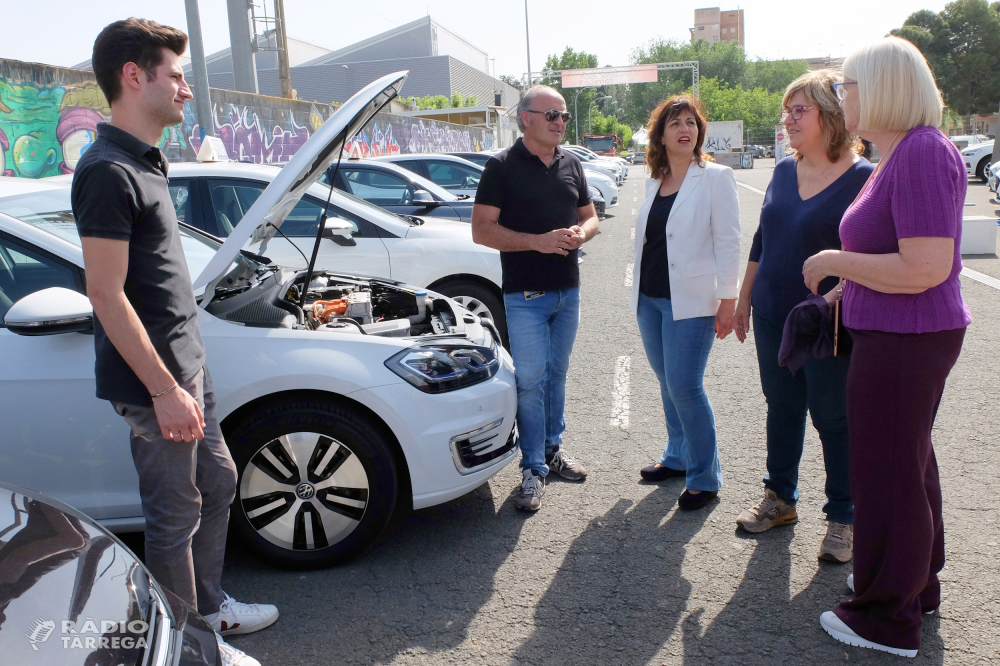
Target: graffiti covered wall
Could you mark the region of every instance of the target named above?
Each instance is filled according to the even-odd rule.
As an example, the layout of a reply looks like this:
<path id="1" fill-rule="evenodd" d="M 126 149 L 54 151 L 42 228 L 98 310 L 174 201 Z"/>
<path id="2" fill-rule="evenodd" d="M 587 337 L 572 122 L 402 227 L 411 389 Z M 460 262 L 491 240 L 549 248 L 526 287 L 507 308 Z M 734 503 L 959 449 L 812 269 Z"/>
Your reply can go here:
<path id="1" fill-rule="evenodd" d="M 92 72 L 0 59 L 0 175 L 35 178 L 72 173 L 82 154 L 95 141 L 97 124 L 110 119 L 110 108 Z M 269 97 L 212 88 L 211 95 L 215 135 L 221 139 L 231 159 L 261 164 L 286 163 L 336 109 L 331 105 Z M 364 157 L 403 153 L 481 151 L 495 147 L 495 135 L 484 128 L 464 126 L 424 119 L 379 113 L 345 146 L 345 156 Z M 185 104 L 183 123 L 166 129 L 158 144 L 170 161 L 194 161 L 201 144 L 201 129 L 196 119 L 193 103 Z"/>
<path id="2" fill-rule="evenodd" d="M 345 150 L 345 156 L 356 157 L 372 157 L 386 155 L 414 153 L 476 152 L 484 150 L 492 150 L 495 146 L 495 134 L 482 127 L 472 127 L 395 114 L 379 113 L 354 137 Z"/>

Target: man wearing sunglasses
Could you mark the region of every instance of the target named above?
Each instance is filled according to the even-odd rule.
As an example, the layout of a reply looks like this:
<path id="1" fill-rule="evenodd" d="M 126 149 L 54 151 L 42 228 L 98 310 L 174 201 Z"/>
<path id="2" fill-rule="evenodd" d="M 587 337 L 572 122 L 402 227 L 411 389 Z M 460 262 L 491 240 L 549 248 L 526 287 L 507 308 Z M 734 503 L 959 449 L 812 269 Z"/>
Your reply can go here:
<path id="1" fill-rule="evenodd" d="M 518 394 L 517 423 L 520 437 L 522 481 L 514 506 L 527 512 L 540 509 L 546 475 L 551 471 L 569 480 L 582 480 L 588 472 L 562 448 L 566 377 L 580 317 L 579 247 L 597 234 L 599 223 L 580 160 L 560 147 L 570 117 L 563 97 L 552 88 L 537 85 L 526 92 L 517 107 L 517 124 L 525 136 L 487 162 L 477 192 L 472 221 L 473 241 L 501 251 L 504 299 Z"/>

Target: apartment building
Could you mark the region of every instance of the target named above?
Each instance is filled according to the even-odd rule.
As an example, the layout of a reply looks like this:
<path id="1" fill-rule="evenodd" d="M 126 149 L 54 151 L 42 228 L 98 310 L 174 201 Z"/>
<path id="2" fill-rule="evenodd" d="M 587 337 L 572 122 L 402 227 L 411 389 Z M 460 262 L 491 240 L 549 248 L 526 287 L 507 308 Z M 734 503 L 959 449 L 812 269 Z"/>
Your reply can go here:
<path id="1" fill-rule="evenodd" d="M 703 8 L 694 10 L 694 27 L 690 29 L 692 43 L 700 39 L 710 43 L 715 42 L 736 42 L 745 47 L 744 30 L 744 10 L 740 9 L 723 11 L 716 7 L 714 8 Z"/>

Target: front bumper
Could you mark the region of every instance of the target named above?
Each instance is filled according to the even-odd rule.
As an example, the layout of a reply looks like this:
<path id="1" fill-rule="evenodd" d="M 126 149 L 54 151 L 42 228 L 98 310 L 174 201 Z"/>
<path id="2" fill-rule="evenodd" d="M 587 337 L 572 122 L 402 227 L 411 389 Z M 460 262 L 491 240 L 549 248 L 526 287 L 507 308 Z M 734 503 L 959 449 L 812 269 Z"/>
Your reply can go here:
<path id="1" fill-rule="evenodd" d="M 504 349 L 501 353 L 503 366 L 491 380 L 470 387 L 436 395 L 426 394 L 405 383 L 396 383 L 372 388 L 353 394 L 384 416 L 399 441 L 409 469 L 414 509 L 425 508 L 457 498 L 482 485 L 514 459 L 517 448 L 515 439 L 511 447 L 517 407 L 517 400 L 512 361 Z"/>

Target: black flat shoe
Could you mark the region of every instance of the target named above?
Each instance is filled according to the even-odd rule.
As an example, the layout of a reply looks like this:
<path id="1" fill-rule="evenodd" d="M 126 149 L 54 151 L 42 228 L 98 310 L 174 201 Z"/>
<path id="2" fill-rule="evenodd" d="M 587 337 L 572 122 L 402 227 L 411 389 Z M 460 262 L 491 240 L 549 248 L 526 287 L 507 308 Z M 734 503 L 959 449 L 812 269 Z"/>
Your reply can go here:
<path id="1" fill-rule="evenodd" d="M 669 478 L 682 477 L 686 476 L 686 471 L 676 470 L 665 466 L 659 467 L 652 465 L 640 469 L 640 475 L 643 480 L 653 482 L 657 482 L 665 480 Z"/>
<path id="2" fill-rule="evenodd" d="M 677 502 L 680 509 L 687 510 L 694 510 L 702 508 L 718 495 L 718 491 L 702 491 L 697 494 L 692 494 L 686 489 Z"/>

